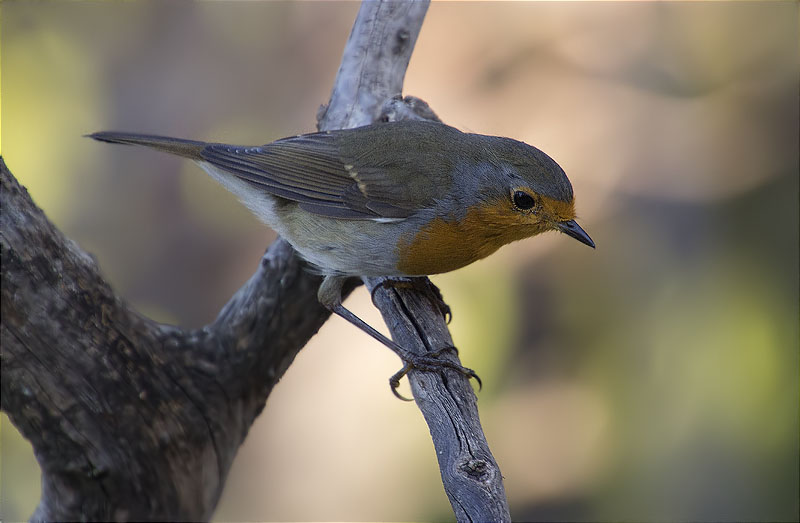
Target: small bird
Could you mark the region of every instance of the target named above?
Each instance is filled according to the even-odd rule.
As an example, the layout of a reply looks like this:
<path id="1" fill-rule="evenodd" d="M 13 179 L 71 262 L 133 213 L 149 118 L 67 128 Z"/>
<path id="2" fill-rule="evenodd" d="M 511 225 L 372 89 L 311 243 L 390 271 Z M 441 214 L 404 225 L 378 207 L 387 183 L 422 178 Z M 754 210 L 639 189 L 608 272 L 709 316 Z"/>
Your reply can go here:
<path id="1" fill-rule="evenodd" d="M 394 350 L 405 362 L 403 376 L 412 367 L 427 371 L 449 366 L 477 378 L 473 371 L 431 356 L 414 355 L 375 330 L 341 305 L 342 287 L 349 276 L 416 277 L 453 271 L 489 255 L 508 243 L 552 230 L 559 231 L 594 248 L 595 244 L 586 232 L 576 223 L 573 191 L 570 181 L 559 165 L 541 150 L 514 139 L 466 133 L 438 122 L 409 120 L 287 137 L 262 146 L 239 146 L 123 132 L 98 132 L 88 136 L 103 142 L 144 146 L 194 160 L 218 182 L 237 196 L 257 217 L 286 239 L 305 260 L 324 276 L 318 292 L 319 302 Z M 393 392 L 399 378 L 392 377 Z"/>

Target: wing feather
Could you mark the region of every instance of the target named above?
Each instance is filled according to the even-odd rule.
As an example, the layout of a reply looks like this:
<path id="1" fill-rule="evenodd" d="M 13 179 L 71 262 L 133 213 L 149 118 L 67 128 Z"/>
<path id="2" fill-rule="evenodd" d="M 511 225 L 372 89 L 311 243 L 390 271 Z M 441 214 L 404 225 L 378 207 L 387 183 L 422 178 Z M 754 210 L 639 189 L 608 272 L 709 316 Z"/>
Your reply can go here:
<path id="1" fill-rule="evenodd" d="M 349 130 L 315 133 L 286 138 L 262 146 L 248 147 L 220 144 L 209 144 L 200 153 L 202 159 L 274 195 L 298 202 L 303 209 L 316 214 L 340 218 L 390 221 L 406 218 L 447 190 L 447 178 L 419 170 L 426 163 L 438 165 L 441 171 L 450 172 L 448 163 L 424 162 L 419 159 L 443 153 L 434 133 L 442 124 L 406 122 L 390 124 L 392 132 L 372 126 Z M 386 173 L 414 172 L 415 176 L 408 176 L 401 182 Z"/>

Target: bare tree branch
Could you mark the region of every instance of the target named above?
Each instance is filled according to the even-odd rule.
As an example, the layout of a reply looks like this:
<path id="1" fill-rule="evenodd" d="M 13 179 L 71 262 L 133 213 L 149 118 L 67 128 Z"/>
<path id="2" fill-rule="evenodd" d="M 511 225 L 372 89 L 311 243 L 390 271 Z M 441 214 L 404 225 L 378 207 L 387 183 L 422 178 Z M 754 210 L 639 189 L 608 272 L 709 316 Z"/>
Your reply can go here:
<path id="1" fill-rule="evenodd" d="M 309 275 L 286 242 L 274 242 L 251 278 L 226 305 L 215 322 L 200 330 L 184 330 L 159 324 L 137 314 L 118 298 L 101 276 L 94 260 L 53 226 L 1 162 L 0 254 L 2 258 L 2 325 L 2 408 L 31 442 L 42 470 L 43 495 L 33 520 L 109 520 L 210 519 L 234 456 L 272 389 L 302 347 L 328 317 L 315 300 L 319 279 Z"/>
<path id="2" fill-rule="evenodd" d="M 2 408 L 33 446 L 42 470 L 43 495 L 32 519 L 61 520 L 206 520 L 212 515 L 235 454 L 274 386 L 301 348 L 329 316 L 316 301 L 319 278 L 307 272 L 288 244 L 280 239 L 269 248 L 255 274 L 231 299 L 213 323 L 195 331 L 162 325 L 136 313 L 116 295 L 102 277 L 95 261 L 51 224 L 15 180 L 0 157 L 0 248 L 2 275 L 0 340 L 2 344 Z M 353 127 L 381 119 L 399 119 L 414 114 L 431 118 L 415 100 L 399 100 L 405 71 L 427 8 L 427 2 L 364 2 L 347 45 L 330 102 L 320 113 L 319 129 Z M 431 429 L 447 493 L 459 520 L 509 520 L 500 473 L 482 435 L 471 385 L 461 375 L 410 372 L 413 393 Z M 440 313 L 425 296 L 411 290 L 379 288 L 375 298 L 396 340 L 411 350 L 425 352 L 453 344 Z"/>
<path id="3" fill-rule="evenodd" d="M 413 97 L 400 99 L 405 71 L 427 8 L 427 2 L 364 2 L 347 45 L 329 107 L 320 114 L 320 128 L 324 130 L 333 120 L 336 127 L 351 127 L 368 124 L 378 120 L 396 120 L 416 118 L 438 119 L 425 102 Z M 444 486 L 458 521 L 511 521 L 500 470 L 489 449 L 479 419 L 475 396 L 466 377 L 454 372 L 444 374 L 422 373 L 411 370 L 409 377 L 414 397 L 428 424 L 435 447 Z M 420 355 L 454 345 L 440 311 L 432 301 L 412 289 L 381 287 L 375 291 L 375 300 L 394 339 L 404 347 Z M 365 279 L 368 288 L 372 291 L 380 280 Z M 344 98 L 352 101 L 348 103 L 336 103 Z M 459 363 L 457 356 L 446 356 Z"/>
<path id="4" fill-rule="evenodd" d="M 382 106 L 385 101 L 401 94 L 406 70 L 429 4 L 429 0 L 412 2 L 390 1 L 366 1 L 362 4 L 344 52 L 329 104 L 320 110 L 318 117 L 320 130 L 351 128 L 371 124 L 379 118 Z"/>
<path id="5" fill-rule="evenodd" d="M 417 372 L 412 370 L 409 374 L 413 395 L 428 424 L 435 447 L 444 486 L 458 521 L 511 521 L 500 470 L 489 449 L 479 420 L 476 397 L 468 380 L 464 375 L 453 371 L 442 373 Z M 454 345 L 441 313 L 428 297 L 410 289 L 384 287 L 375 292 L 375 303 L 381 311 L 394 340 L 406 348 L 422 354 Z M 378 283 L 378 279 L 369 279 L 365 282 L 371 291 Z M 460 363 L 457 356 L 447 353 L 441 357 L 449 357 L 453 362 Z"/>

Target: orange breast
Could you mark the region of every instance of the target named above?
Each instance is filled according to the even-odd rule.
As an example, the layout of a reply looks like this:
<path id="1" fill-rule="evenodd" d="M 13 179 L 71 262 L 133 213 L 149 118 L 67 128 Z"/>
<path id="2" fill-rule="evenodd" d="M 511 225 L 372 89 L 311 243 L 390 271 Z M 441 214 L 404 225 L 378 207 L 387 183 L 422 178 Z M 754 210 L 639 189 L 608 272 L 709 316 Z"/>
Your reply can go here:
<path id="1" fill-rule="evenodd" d="M 524 215 L 513 210 L 505 199 L 468 211 L 461 221 L 438 217 L 428 222 L 416 235 L 408 235 L 401 239 L 398 246 L 398 269 L 407 275 L 426 275 L 447 272 L 460 268 L 489 255 L 505 244 L 537 234 L 547 229 L 541 222 L 532 219 L 531 215 Z"/>

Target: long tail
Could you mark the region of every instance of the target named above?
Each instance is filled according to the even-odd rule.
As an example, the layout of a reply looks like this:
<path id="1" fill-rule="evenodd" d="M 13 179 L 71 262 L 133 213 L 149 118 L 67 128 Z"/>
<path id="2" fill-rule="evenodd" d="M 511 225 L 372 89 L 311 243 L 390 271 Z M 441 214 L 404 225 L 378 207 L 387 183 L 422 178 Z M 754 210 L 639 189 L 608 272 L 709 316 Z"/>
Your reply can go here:
<path id="1" fill-rule="evenodd" d="M 104 131 L 86 135 L 86 136 L 102 142 L 130 145 L 136 145 L 148 147 L 194 160 L 198 160 L 202 159 L 201 152 L 208 144 L 204 142 L 181 139 L 169 137 L 132 133 L 108 131 Z"/>

